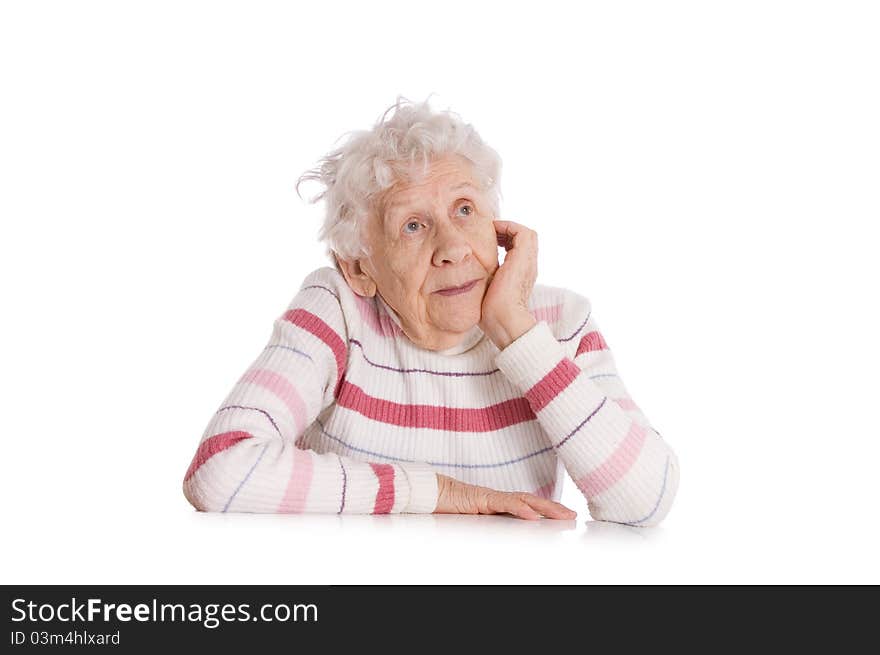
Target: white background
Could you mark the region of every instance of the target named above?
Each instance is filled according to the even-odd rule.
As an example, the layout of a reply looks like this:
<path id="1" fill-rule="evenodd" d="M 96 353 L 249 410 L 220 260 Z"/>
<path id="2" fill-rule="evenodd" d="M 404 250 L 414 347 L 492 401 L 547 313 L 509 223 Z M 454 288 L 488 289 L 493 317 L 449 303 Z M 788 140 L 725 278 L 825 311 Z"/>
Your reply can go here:
<path id="1" fill-rule="evenodd" d="M 301 583 L 880 582 L 878 508 L 878 221 L 880 214 L 880 22 L 876 2 L 404 2 L 322 3 L 5 2 L 0 7 L 0 189 L 3 296 L 2 583 Z M 539 283 L 569 287 L 589 297 L 629 391 L 681 458 L 681 487 L 668 520 L 653 530 L 590 522 L 585 501 L 567 479 L 563 501 L 580 512 L 577 521 L 533 523 L 506 517 L 198 514 L 183 497 L 180 483 L 210 416 L 269 338 L 273 322 L 314 267 L 329 265 L 316 238 L 322 210 L 297 198 L 293 182 L 348 131 L 369 128 L 399 94 L 418 100 L 431 94 L 434 107 L 459 112 L 504 157 L 502 216 L 539 230 Z"/>

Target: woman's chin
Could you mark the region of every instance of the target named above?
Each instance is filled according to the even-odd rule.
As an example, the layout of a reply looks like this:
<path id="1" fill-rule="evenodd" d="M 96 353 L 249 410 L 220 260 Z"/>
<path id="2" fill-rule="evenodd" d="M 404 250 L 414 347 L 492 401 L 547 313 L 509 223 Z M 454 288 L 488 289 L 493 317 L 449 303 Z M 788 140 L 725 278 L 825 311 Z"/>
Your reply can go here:
<path id="1" fill-rule="evenodd" d="M 463 309 L 459 311 L 450 311 L 439 316 L 437 320 L 433 322 L 434 326 L 439 329 L 446 332 L 463 333 L 467 332 L 479 323 L 481 317 L 480 308 L 475 309 Z"/>

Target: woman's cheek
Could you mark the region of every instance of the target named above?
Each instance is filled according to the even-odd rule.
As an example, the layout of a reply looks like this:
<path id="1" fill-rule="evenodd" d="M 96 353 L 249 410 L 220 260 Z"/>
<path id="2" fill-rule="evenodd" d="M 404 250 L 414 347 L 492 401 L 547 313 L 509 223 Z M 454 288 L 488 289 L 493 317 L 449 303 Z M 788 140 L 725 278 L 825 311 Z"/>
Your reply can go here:
<path id="1" fill-rule="evenodd" d="M 477 251 L 482 253 L 481 257 L 484 261 L 484 266 L 490 273 L 497 269 L 500 263 L 499 250 L 496 234 L 494 230 L 481 241 L 481 248 Z"/>

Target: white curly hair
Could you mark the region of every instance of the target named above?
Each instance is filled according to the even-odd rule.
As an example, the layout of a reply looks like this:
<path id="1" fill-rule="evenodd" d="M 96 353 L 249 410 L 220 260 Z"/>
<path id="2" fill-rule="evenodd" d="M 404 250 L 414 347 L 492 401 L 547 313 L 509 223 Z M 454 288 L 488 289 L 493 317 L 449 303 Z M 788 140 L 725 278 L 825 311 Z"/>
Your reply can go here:
<path id="1" fill-rule="evenodd" d="M 383 193 L 399 181 L 408 180 L 417 173 L 415 165 L 420 160 L 423 174 L 434 158 L 459 154 L 471 163 L 473 172 L 487 197 L 494 216 L 499 215 L 501 159 L 497 152 L 484 142 L 473 127 L 452 111 L 432 111 L 427 100 L 416 104 L 399 95 L 397 101 L 383 113 L 372 129 L 346 133 L 349 137 L 342 145 L 323 157 L 317 165 L 303 174 L 296 183 L 297 194 L 302 183 L 311 180 L 321 183 L 325 189 L 308 201 L 314 203 L 325 199 L 325 216 L 318 237 L 326 246 L 326 253 L 338 270 L 337 256 L 347 261 L 370 256 L 369 248 L 362 238 L 362 230 L 372 211 L 381 212 Z"/>

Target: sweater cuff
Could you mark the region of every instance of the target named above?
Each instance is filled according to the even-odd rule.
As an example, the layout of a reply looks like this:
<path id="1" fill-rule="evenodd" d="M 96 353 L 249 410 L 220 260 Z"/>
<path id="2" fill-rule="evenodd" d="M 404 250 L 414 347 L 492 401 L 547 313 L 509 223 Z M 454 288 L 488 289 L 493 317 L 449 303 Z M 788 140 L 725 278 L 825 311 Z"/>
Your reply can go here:
<path id="1" fill-rule="evenodd" d="M 495 365 L 521 392 L 525 393 L 541 380 L 567 356 L 565 349 L 556 339 L 546 321 L 540 321 L 498 353 L 495 357 Z"/>
<path id="2" fill-rule="evenodd" d="M 439 493 L 439 486 L 436 472 L 429 464 L 415 463 L 409 463 L 400 466 L 408 481 L 410 494 L 409 501 L 400 511 L 404 513 L 433 513 L 437 505 Z"/>

